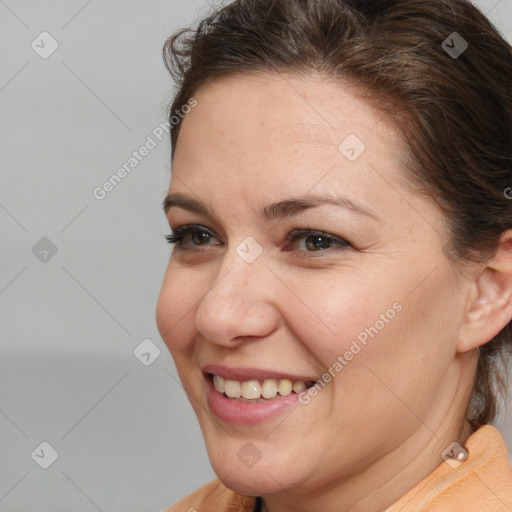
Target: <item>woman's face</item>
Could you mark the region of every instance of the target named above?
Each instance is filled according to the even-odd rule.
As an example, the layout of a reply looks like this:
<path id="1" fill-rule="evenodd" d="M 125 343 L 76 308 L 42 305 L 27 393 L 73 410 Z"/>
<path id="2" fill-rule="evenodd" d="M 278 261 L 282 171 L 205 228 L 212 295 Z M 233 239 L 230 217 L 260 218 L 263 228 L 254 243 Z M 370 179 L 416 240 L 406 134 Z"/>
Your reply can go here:
<path id="1" fill-rule="evenodd" d="M 464 411 L 453 411 L 454 398 L 459 392 L 461 369 L 455 347 L 463 318 L 464 288 L 442 251 L 447 239 L 445 218 L 431 200 L 413 191 L 397 159 L 405 152 L 400 138 L 380 115 L 345 88 L 313 76 L 307 79 L 269 74 L 221 79 L 199 90 L 196 105 L 183 122 L 174 161 L 167 215 L 172 230 L 192 225 L 201 231 L 186 234 L 170 258 L 157 307 L 157 327 L 171 352 L 184 387 L 199 420 L 213 468 L 226 484 L 242 494 L 269 494 L 289 490 L 312 492 L 337 480 L 346 479 L 388 458 L 400 455 L 402 461 L 411 462 L 442 425 L 459 421 Z M 215 379 L 231 398 L 214 388 L 212 373 L 227 380 Z M 318 380 L 317 390 L 300 390 Z"/>

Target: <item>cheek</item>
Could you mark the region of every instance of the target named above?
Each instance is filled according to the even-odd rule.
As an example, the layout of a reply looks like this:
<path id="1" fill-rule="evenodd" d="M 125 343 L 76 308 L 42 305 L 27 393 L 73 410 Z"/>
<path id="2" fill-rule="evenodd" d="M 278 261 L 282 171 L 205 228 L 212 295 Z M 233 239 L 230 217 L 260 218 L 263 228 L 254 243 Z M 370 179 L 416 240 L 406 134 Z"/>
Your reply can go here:
<path id="1" fill-rule="evenodd" d="M 453 355 L 450 343 L 455 336 L 456 323 L 453 313 L 458 298 L 447 293 L 450 275 L 441 275 L 441 267 L 439 275 L 433 276 L 418 289 L 410 293 L 425 274 L 417 271 L 408 275 L 390 274 L 386 283 L 376 275 L 363 277 L 354 272 L 342 279 L 326 279 L 296 280 L 294 291 L 304 302 L 290 301 L 286 312 L 282 310 L 293 330 L 293 334 L 321 364 L 325 373 L 325 380 L 334 381 L 334 388 L 340 387 L 343 393 L 348 391 L 355 396 L 386 393 L 386 387 L 380 379 L 405 397 L 413 397 L 414 393 L 429 394 L 440 382 Z"/>
<path id="2" fill-rule="evenodd" d="M 329 273 L 320 279 L 316 276 L 309 281 L 296 279 L 294 290 L 301 301 L 293 300 L 281 301 L 289 307 L 283 314 L 294 330 L 294 335 L 328 368 L 336 362 L 339 356 L 346 354 L 348 360 L 360 358 L 363 351 L 368 349 L 372 340 L 383 338 L 390 325 L 398 322 L 404 306 L 396 298 L 400 295 L 376 280 L 364 278 L 351 271 L 352 276 L 334 277 Z"/>
<path id="3" fill-rule="evenodd" d="M 417 428 L 418 418 L 424 418 L 437 407 L 437 397 L 454 356 L 454 341 L 458 324 L 456 316 L 458 297 L 449 292 L 450 274 L 441 275 L 441 268 L 439 274 L 426 281 L 412 294 L 413 286 L 406 286 L 402 291 L 398 285 L 383 301 L 374 296 L 365 314 L 367 322 L 359 334 L 352 330 L 349 338 L 343 338 L 344 349 L 350 337 L 361 350 L 355 355 L 350 355 L 353 350 L 346 352 L 353 359 L 344 365 L 340 377 L 336 377 L 336 393 L 342 394 L 359 414 L 382 418 L 400 417 L 405 421 L 404 428 Z M 358 403 L 366 403 L 364 410 L 356 407 Z M 374 301 L 380 304 L 376 309 L 373 305 Z M 357 318 L 357 312 L 352 310 L 353 316 Z M 387 308 L 396 304 L 392 311 Z M 366 342 L 361 342 L 361 333 Z M 365 321 L 363 317 L 359 316 L 359 321 Z"/>
<path id="4" fill-rule="evenodd" d="M 156 322 L 159 333 L 171 352 L 173 356 L 177 353 L 186 350 L 188 341 L 191 337 L 190 330 L 192 325 L 191 320 L 194 310 L 193 306 L 200 300 L 201 292 L 190 278 L 187 277 L 187 273 L 180 271 L 176 271 L 175 266 L 171 260 L 164 277 L 156 307 Z"/>

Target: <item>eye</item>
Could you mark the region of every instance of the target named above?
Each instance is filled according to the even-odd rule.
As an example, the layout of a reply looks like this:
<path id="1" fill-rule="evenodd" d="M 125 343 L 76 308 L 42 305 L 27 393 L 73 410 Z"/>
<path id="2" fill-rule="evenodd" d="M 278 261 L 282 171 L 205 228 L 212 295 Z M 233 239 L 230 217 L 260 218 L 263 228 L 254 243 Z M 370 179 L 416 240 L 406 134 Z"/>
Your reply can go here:
<path id="1" fill-rule="evenodd" d="M 287 240 L 291 242 L 295 242 L 302 239 L 305 242 L 298 244 L 300 248 L 298 252 L 326 252 L 326 250 L 334 247 L 338 247 L 344 249 L 352 247 L 350 243 L 342 239 L 325 233 L 320 231 L 302 229 L 298 229 L 288 235 Z"/>
<path id="2" fill-rule="evenodd" d="M 171 235 L 166 235 L 165 237 L 168 243 L 175 245 L 178 249 L 187 250 L 186 243 L 185 243 L 189 236 L 193 246 L 212 245 L 207 243 L 213 238 L 217 238 L 210 231 L 200 226 L 188 225 L 175 229 Z M 216 246 L 220 244 L 212 244 Z"/>
<path id="3" fill-rule="evenodd" d="M 342 250 L 352 247 L 350 243 L 340 238 L 325 233 L 320 231 L 304 229 L 296 229 L 286 237 L 286 241 L 295 243 L 301 239 L 304 243 L 295 244 L 300 247 L 297 249 L 285 249 L 288 251 L 293 250 L 299 257 L 314 257 L 313 253 L 319 253 L 332 252 L 328 249 L 338 248 Z M 211 231 L 203 227 L 195 225 L 189 225 L 174 229 L 172 234 L 165 237 L 168 243 L 175 245 L 180 250 L 190 250 L 196 247 L 215 245 L 222 245 L 222 243 L 209 243 L 218 238 Z"/>

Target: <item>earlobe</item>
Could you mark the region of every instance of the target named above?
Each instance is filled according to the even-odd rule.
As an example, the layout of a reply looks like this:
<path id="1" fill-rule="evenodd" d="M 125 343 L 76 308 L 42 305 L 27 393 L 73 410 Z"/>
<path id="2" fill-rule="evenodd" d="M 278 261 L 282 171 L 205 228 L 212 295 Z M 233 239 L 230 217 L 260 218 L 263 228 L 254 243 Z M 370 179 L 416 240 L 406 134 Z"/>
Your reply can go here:
<path id="1" fill-rule="evenodd" d="M 474 278 L 464 324 L 457 347 L 457 351 L 463 353 L 467 352 L 483 345 L 494 338 L 512 319 L 512 229 L 502 235 L 499 247 L 495 254 L 486 264 L 485 269 Z"/>

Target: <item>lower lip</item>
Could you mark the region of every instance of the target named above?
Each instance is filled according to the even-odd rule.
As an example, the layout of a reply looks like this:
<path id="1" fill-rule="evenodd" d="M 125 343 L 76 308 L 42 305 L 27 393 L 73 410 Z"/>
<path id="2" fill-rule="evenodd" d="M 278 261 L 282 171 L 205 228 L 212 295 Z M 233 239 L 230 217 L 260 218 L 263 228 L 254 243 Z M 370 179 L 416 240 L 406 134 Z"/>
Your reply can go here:
<path id="1" fill-rule="evenodd" d="M 293 393 L 287 396 L 279 396 L 273 399 L 270 399 L 265 402 L 247 402 L 229 399 L 223 394 L 216 390 L 211 379 L 207 376 L 207 398 L 209 407 L 216 417 L 223 421 L 234 424 L 245 425 L 257 424 L 278 416 L 295 405 L 297 405 L 299 394 Z"/>

